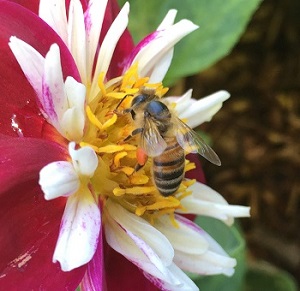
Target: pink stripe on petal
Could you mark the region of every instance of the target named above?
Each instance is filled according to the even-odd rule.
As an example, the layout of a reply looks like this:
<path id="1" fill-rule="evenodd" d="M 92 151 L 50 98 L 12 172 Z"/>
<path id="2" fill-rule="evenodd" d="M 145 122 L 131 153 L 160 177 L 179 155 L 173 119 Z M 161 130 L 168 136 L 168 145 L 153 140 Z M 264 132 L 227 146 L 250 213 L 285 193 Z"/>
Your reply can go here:
<path id="1" fill-rule="evenodd" d="M 65 77 L 68 75 L 72 76 L 79 81 L 80 79 L 78 71 L 74 61 L 68 49 L 58 35 L 44 22 L 35 14 L 19 5 L 12 2 L 5 1 L 1 1 L 0 18 L 1 19 L 0 26 L 0 83 L 1 91 L 0 100 L 1 104 L 0 109 L 0 132 L 12 136 L 16 136 L 16 134 L 11 126 L 11 117 L 19 110 L 27 108 L 33 113 L 38 115 L 38 107 L 36 101 L 36 95 L 23 73 L 20 67 L 12 53 L 8 45 L 10 36 L 17 36 L 32 46 L 45 57 L 52 43 L 57 43 L 60 47 L 62 59 L 62 65 Z"/>
<path id="2" fill-rule="evenodd" d="M 123 64 L 124 65 L 123 72 L 123 73 L 127 71 L 132 64 L 135 58 L 141 50 L 155 39 L 159 36 L 159 31 L 155 31 L 147 36 L 141 41 L 140 41 L 132 51 L 131 53 L 126 59 Z"/>

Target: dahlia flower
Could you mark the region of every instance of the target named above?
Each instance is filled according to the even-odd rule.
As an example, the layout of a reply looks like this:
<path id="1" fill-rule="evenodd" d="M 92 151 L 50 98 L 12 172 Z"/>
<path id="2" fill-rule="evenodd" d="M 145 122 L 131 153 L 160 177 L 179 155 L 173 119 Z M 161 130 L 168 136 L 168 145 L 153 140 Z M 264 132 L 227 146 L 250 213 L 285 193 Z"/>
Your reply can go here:
<path id="1" fill-rule="evenodd" d="M 117 113 L 130 107 L 131 100 L 145 88 L 150 88 L 170 106 L 178 116 L 193 128 L 211 119 L 230 95 L 224 90 L 197 101 L 191 98 L 192 90 L 180 97 L 165 97 L 167 90 L 161 83 L 172 61 L 174 44 L 198 27 L 190 21 L 184 19 L 174 24 L 176 11 L 171 9 L 157 29 L 134 46 L 127 30 L 129 7 L 128 2 L 119 10 L 114 0 L 70 1 L 67 6 L 62 0 L 41 0 L 37 8 L 37 1 L 15 1 L 0 1 L 1 85 L 0 146 L 1 150 L 0 175 L 1 266 L 0 285 L 4 290 L 11 290 L 21 285 L 22 289 L 43 290 L 75 290 L 80 283 L 83 290 L 133 290 L 138 289 L 149 290 L 159 288 L 165 290 L 199 290 L 184 271 L 207 275 L 219 274 L 232 275 L 236 264 L 212 237 L 182 214 L 210 215 L 231 226 L 235 217 L 249 216 L 249 207 L 230 205 L 216 191 L 193 179 L 184 179 L 175 195 L 167 197 L 161 196 L 153 183 L 150 158 L 139 171 L 135 171 L 136 154 L 139 143 L 138 137 L 127 139 L 135 128 L 129 116 Z M 195 169 L 195 164 L 186 159 L 185 172 Z"/>

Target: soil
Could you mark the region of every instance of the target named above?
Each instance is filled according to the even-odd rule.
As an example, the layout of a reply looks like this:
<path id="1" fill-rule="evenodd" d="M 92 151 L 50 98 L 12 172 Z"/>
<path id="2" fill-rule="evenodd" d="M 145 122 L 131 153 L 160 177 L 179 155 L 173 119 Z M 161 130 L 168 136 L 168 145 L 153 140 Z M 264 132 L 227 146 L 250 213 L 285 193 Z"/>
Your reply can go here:
<path id="1" fill-rule="evenodd" d="M 198 75 L 186 78 L 179 86 L 184 90 L 194 88 L 193 96 L 205 96 L 221 89 L 229 90 L 231 97 L 211 122 L 204 124 L 201 128 L 212 138 L 212 145 L 222 161 L 222 167 L 217 167 L 204 161 L 203 165 L 207 178 L 208 185 L 220 192 L 230 204 L 251 205 L 251 218 L 241 220 L 246 237 L 251 258 L 264 259 L 288 271 L 296 277 L 300 278 L 300 150 L 300 19 L 300 0 L 265 0 L 255 14 L 242 38 L 229 55 L 213 66 Z"/>

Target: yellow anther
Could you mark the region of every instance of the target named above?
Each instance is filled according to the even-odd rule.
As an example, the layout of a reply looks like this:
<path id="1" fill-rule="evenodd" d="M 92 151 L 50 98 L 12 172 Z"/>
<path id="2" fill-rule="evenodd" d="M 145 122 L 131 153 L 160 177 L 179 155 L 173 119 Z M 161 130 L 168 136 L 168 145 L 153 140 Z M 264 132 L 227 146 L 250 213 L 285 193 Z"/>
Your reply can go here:
<path id="1" fill-rule="evenodd" d="M 123 152 L 125 151 L 121 152 L 120 152 L 115 155 L 114 160 L 114 164 L 117 168 L 120 167 L 120 159 L 121 159 L 127 155 L 127 152 Z"/>
<path id="2" fill-rule="evenodd" d="M 169 217 L 171 221 L 171 222 L 175 228 L 179 228 L 179 225 L 175 218 L 175 217 L 174 213 L 170 213 Z"/>
<path id="3" fill-rule="evenodd" d="M 150 193 L 155 191 L 157 189 L 153 186 L 148 186 L 150 187 L 135 187 L 123 189 L 118 187 L 113 190 L 114 195 L 119 196 L 126 194 L 141 195 L 149 194 Z"/>
<path id="4" fill-rule="evenodd" d="M 98 128 L 100 129 L 102 128 L 102 124 L 93 113 L 90 107 L 88 106 L 86 106 L 86 113 L 88 118 L 90 122 Z"/>
<path id="5" fill-rule="evenodd" d="M 141 174 L 135 174 L 130 177 L 130 182 L 135 185 L 140 185 L 148 183 L 149 179 L 149 177 L 145 175 Z"/>
<path id="6" fill-rule="evenodd" d="M 105 96 L 106 94 L 106 89 L 104 83 L 104 78 L 105 74 L 106 73 L 102 72 L 99 74 L 98 81 L 98 85 L 102 94 L 102 96 Z"/>
<path id="7" fill-rule="evenodd" d="M 102 127 L 102 130 L 106 130 L 106 129 L 114 124 L 117 120 L 117 115 L 114 113 L 112 117 L 106 121 L 105 122 Z"/>
<path id="8" fill-rule="evenodd" d="M 196 168 L 196 165 L 193 163 L 187 163 L 189 164 L 185 165 L 185 172 L 192 170 Z"/>
<path id="9" fill-rule="evenodd" d="M 127 144 L 123 144 L 125 145 L 121 145 L 123 146 L 125 151 L 136 151 L 137 147 L 133 145 Z"/>
<path id="10" fill-rule="evenodd" d="M 134 168 L 126 166 L 123 167 L 118 170 L 124 173 L 128 176 L 132 175 L 134 172 Z"/>
<path id="11" fill-rule="evenodd" d="M 96 152 L 101 153 L 113 153 L 121 151 L 125 148 L 124 147 L 119 145 L 108 145 L 106 146 L 97 148 Z"/>
<path id="12" fill-rule="evenodd" d="M 91 148 L 95 150 L 93 151 L 97 152 L 98 149 L 99 148 L 89 143 L 85 142 L 80 142 L 79 144 L 81 148 L 84 147 L 89 146 L 87 147 L 91 147 Z"/>
<path id="13" fill-rule="evenodd" d="M 119 100 L 123 98 L 125 97 L 123 96 L 127 95 L 123 92 L 117 92 L 113 91 L 111 92 L 106 94 L 106 97 L 110 97 L 112 98 L 119 99 Z"/>
<path id="14" fill-rule="evenodd" d="M 143 77 L 145 78 L 138 79 L 134 85 L 135 88 L 139 88 L 145 86 L 145 83 L 149 81 L 149 77 Z"/>

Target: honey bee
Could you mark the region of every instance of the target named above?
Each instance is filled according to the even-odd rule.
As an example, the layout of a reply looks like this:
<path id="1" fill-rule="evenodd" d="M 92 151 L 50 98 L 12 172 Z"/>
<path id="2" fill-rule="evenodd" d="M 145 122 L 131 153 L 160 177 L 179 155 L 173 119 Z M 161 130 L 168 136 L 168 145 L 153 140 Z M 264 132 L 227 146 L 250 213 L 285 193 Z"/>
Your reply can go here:
<path id="1" fill-rule="evenodd" d="M 132 118 L 136 128 L 127 139 L 135 135 L 140 134 L 139 147 L 137 157 L 138 163 L 135 171 L 140 169 L 146 162 L 144 155 L 152 157 L 152 168 L 155 186 L 162 196 L 169 196 L 175 193 L 178 189 L 184 177 L 185 157 L 185 152 L 190 153 L 198 153 L 214 164 L 221 165 L 220 159 L 210 146 L 207 145 L 201 137 L 186 124 L 182 121 L 170 110 L 166 104 L 159 100 L 159 97 L 154 94 L 150 94 L 143 92 L 133 98 L 130 108 L 124 110 L 124 113 L 131 113 Z"/>

